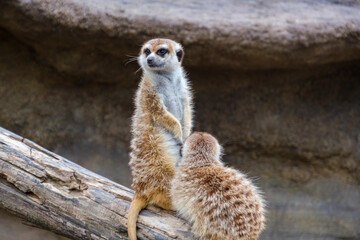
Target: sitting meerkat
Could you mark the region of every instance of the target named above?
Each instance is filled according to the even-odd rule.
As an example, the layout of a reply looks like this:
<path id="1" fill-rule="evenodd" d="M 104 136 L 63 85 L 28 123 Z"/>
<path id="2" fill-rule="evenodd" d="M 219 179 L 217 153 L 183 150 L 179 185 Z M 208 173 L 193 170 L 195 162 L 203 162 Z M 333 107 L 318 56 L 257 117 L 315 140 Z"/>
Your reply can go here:
<path id="1" fill-rule="evenodd" d="M 192 101 L 190 89 L 183 68 L 181 66 L 184 54 L 183 48 L 180 44 L 168 39 L 154 39 L 147 42 L 142 46 L 138 61 L 143 71 L 143 75 L 136 94 L 135 101 L 135 112 L 132 118 L 132 135 L 130 159 L 130 165 L 133 179 L 132 186 L 135 192 L 128 214 L 128 234 L 130 240 L 136 240 L 136 223 L 139 212 L 149 203 L 157 205 L 165 209 L 173 210 L 170 193 L 170 183 L 175 173 L 175 168 L 180 160 L 180 148 L 183 142 L 190 134 L 192 126 Z"/>
<path id="2" fill-rule="evenodd" d="M 171 193 L 174 206 L 181 215 L 192 224 L 192 229 L 195 237 L 204 240 L 256 240 L 264 228 L 265 219 L 264 214 L 263 201 L 257 189 L 246 176 L 238 171 L 231 168 L 225 167 L 221 161 L 221 147 L 218 142 L 212 135 L 205 133 L 195 132 L 188 137 L 183 146 L 182 152 L 183 158 L 172 182 Z"/>

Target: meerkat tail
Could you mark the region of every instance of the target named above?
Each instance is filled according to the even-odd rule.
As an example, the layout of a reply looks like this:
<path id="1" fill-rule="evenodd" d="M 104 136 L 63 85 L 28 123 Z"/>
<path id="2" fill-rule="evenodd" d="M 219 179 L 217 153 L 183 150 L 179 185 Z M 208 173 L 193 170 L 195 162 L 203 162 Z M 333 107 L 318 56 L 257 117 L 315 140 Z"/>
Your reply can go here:
<path id="1" fill-rule="evenodd" d="M 147 201 L 143 198 L 139 197 L 135 195 L 131 203 L 131 204 L 128 216 L 128 234 L 129 240 L 137 240 L 136 231 L 136 224 L 139 213 L 147 204 Z"/>

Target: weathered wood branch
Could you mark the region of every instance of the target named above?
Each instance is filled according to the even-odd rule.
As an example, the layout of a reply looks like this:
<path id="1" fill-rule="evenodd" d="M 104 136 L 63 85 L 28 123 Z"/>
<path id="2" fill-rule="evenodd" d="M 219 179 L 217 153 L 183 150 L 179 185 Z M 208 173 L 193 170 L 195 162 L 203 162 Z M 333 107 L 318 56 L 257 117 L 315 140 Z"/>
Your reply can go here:
<path id="1" fill-rule="evenodd" d="M 43 148 L 27 139 L 23 138 L 0 127 L 0 207 L 5 209 L 30 222 L 40 227 L 73 239 L 127 239 L 126 227 L 127 219 L 127 214 L 133 194 L 132 190 L 111 181 Z M 170 212 L 152 206 L 141 212 L 138 221 L 138 239 L 192 239 L 188 224 Z"/>

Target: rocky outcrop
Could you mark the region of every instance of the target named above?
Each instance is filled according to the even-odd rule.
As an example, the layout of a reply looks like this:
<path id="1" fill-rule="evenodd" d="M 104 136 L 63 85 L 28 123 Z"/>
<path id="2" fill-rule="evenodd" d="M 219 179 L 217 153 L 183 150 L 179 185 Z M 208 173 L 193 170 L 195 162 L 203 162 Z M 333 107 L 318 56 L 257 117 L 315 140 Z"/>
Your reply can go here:
<path id="1" fill-rule="evenodd" d="M 175 3 L 170 0 L 151 2 L 144 0 L 134 1 L 105 0 L 100 2 L 95 0 L 88 1 L 68 0 L 59 1 L 45 0 L 28 1 L 24 0 L 3 0 L 0 4 L 0 25 L 32 48 L 44 62 L 59 72 L 83 79 L 89 78 L 99 81 L 114 81 L 127 77 L 123 73 L 123 63 L 129 54 L 137 55 L 139 47 L 146 39 L 159 36 L 172 38 L 183 43 L 186 47 L 187 58 L 186 62 L 187 66 L 205 67 L 212 66 L 247 70 L 296 68 L 302 66 L 325 64 L 359 59 L 360 51 L 359 41 L 360 37 L 360 6 L 358 1 L 266 1 L 184 1 Z"/>
<path id="2" fill-rule="evenodd" d="M 169 37 L 181 42 L 185 48 L 185 66 L 193 86 L 195 97 L 195 129 L 213 133 L 225 147 L 224 161 L 256 178 L 256 182 L 263 190 L 268 203 L 268 227 L 261 239 L 360 239 L 360 209 L 360 84 L 360 1 L 212 1 L 159 1 L 155 2 L 110 0 L 98 1 L 41 1 L 1 0 L 0 8 L 0 125 L 34 141 L 94 171 L 129 187 L 128 155 L 130 136 L 130 119 L 133 109 L 132 99 L 140 76 L 136 63 L 125 64 L 130 55 L 137 55 L 140 45 L 151 37 Z"/>

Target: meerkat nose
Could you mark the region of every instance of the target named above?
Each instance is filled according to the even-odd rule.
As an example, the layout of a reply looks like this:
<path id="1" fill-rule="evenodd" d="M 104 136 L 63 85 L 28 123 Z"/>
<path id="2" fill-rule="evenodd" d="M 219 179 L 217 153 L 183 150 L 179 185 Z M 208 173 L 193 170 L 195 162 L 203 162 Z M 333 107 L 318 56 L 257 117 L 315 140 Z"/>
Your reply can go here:
<path id="1" fill-rule="evenodd" d="M 154 58 L 153 57 L 149 57 L 147 60 L 148 65 L 149 64 L 152 64 L 154 62 Z"/>

